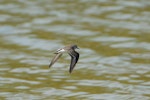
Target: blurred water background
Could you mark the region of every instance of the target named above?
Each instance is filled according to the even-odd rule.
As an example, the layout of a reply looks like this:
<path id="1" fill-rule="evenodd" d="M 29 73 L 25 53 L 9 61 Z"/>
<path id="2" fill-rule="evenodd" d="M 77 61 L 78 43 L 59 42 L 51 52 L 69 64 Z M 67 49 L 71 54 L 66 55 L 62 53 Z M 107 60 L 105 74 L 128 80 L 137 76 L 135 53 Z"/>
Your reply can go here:
<path id="1" fill-rule="evenodd" d="M 150 100 L 150 0 L 0 0 L 0 100 Z M 48 67 L 50 61 L 54 55 L 53 53 L 59 48 L 69 44 L 77 44 L 79 47 L 80 58 L 72 74 L 69 74 L 70 55 L 65 54 L 50 70 Z"/>

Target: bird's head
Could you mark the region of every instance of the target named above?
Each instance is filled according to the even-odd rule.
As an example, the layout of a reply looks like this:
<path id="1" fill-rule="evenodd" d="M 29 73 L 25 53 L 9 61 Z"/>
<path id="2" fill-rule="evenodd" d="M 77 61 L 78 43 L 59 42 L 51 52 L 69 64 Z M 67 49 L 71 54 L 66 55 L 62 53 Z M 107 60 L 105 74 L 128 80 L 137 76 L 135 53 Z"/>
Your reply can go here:
<path id="1" fill-rule="evenodd" d="M 72 48 L 75 49 L 79 49 L 77 45 L 72 45 Z"/>

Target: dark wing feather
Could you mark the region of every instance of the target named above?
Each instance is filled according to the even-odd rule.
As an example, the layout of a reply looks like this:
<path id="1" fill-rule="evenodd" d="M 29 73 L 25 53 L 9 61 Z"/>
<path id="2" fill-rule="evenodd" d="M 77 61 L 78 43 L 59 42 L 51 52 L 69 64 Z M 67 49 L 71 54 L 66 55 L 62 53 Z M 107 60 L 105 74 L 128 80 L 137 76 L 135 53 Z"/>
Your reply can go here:
<path id="1" fill-rule="evenodd" d="M 62 53 L 57 53 L 53 59 L 52 60 L 49 66 L 49 68 L 62 56 Z"/>
<path id="2" fill-rule="evenodd" d="M 79 53 L 78 53 L 74 50 L 69 50 L 68 53 L 71 57 L 71 60 L 69 72 L 71 73 L 73 70 L 75 66 L 78 61 L 79 57 Z"/>

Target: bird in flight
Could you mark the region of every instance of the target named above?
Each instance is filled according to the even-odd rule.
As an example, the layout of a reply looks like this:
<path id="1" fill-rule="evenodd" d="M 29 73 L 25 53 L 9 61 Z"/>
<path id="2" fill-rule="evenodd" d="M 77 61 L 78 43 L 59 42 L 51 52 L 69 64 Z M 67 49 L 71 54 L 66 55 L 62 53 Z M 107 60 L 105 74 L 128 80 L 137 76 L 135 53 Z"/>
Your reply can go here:
<path id="1" fill-rule="evenodd" d="M 78 45 L 70 45 L 66 46 L 63 48 L 57 50 L 54 54 L 56 54 L 53 59 L 52 59 L 50 64 L 49 67 L 49 68 L 61 57 L 64 52 L 67 52 L 71 57 L 70 67 L 69 72 L 71 73 L 73 70 L 75 66 L 78 61 L 79 57 L 79 53 L 74 50 L 76 49 L 80 49 L 76 46 Z"/>

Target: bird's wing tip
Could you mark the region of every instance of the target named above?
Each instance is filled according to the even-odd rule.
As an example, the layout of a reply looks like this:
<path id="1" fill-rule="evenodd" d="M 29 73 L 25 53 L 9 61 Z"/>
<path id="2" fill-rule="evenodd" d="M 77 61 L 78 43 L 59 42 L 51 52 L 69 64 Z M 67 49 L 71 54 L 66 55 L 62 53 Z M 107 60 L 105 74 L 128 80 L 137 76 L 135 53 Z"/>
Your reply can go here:
<path id="1" fill-rule="evenodd" d="M 72 72 L 71 68 L 69 71 L 70 75 Z"/>

